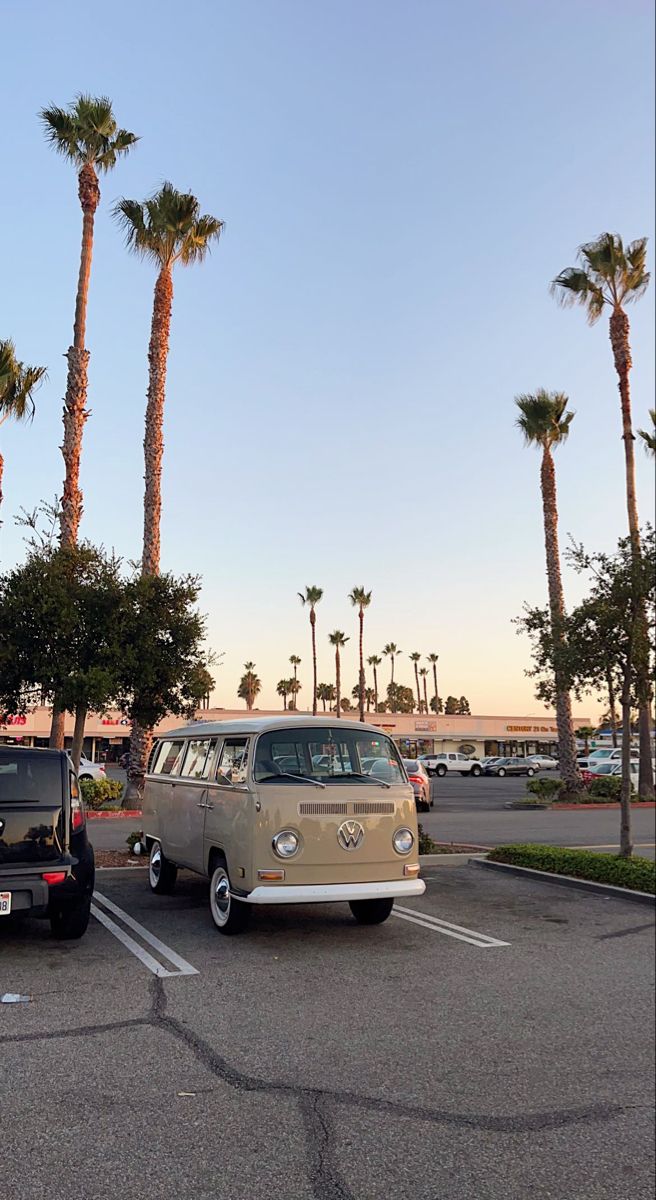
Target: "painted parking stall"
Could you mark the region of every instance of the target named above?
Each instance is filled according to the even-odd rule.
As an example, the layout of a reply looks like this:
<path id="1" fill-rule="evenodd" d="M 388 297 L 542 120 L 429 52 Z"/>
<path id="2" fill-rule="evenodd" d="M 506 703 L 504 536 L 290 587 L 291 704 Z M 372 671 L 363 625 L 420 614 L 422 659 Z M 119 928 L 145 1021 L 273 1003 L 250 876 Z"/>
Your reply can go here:
<path id="1" fill-rule="evenodd" d="M 149 931 L 139 922 L 102 893 L 95 891 L 91 912 L 95 919 L 109 932 L 153 974 L 159 977 L 168 978 L 197 975 L 199 971 L 179 954 Z M 127 932 L 128 928 L 136 937 Z"/>

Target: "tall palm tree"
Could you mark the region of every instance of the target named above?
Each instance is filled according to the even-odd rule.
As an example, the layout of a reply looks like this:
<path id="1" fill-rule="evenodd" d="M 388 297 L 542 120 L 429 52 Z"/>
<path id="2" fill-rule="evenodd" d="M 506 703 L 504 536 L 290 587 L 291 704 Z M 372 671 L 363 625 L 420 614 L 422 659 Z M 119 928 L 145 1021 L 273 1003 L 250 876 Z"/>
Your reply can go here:
<path id="1" fill-rule="evenodd" d="M 301 658 L 293 653 L 290 657 L 289 661 L 293 668 L 293 677 L 295 683 L 297 680 L 297 669 L 301 664 Z"/>
<path id="2" fill-rule="evenodd" d="M 542 451 L 541 472 L 541 485 L 551 630 L 554 647 L 556 697 L 556 717 L 558 733 L 560 769 L 568 792 L 575 792 L 580 788 L 581 779 L 576 759 L 576 743 L 572 720 L 571 697 L 559 665 L 559 651 L 563 646 L 565 635 L 564 627 L 566 615 L 559 554 L 557 497 L 555 470 L 552 450 L 567 439 L 574 412 L 567 411 L 568 397 L 562 393 L 551 393 L 541 389 L 532 395 L 518 395 L 515 400 L 519 413 L 516 424 L 523 434 L 526 444 L 539 447 Z"/>
<path id="3" fill-rule="evenodd" d="M 11 340 L 0 340 L 0 425 L 10 418 L 16 421 L 30 421 L 33 417 L 35 409 L 33 393 L 46 374 L 46 367 L 30 367 L 17 360 L 14 345 Z M 3 499 L 2 487 L 4 460 L 0 453 L 0 507 Z"/>
<path id="4" fill-rule="evenodd" d="M 184 266 L 203 261 L 220 235 L 224 223 L 216 217 L 201 214 L 198 200 L 190 193 L 181 193 L 166 181 L 159 191 L 143 203 L 123 198 L 114 206 L 114 214 L 125 235 L 127 246 L 139 256 L 155 264 L 157 270 L 148 356 L 149 372 L 144 442 L 145 480 L 142 570 L 144 574 L 157 575 L 160 567 L 161 480 L 163 451 L 163 422 L 173 289 L 173 268 L 178 263 Z M 131 734 L 129 775 L 131 795 L 142 792 L 152 733 L 135 723 Z"/>
<path id="5" fill-rule="evenodd" d="M 381 657 L 377 655 L 372 655 L 368 657 L 367 662 L 373 669 L 374 691 L 374 710 L 377 711 L 378 707 L 378 691 L 377 668 L 381 665 L 382 661 Z"/>
<path id="6" fill-rule="evenodd" d="M 631 367 L 630 326 L 625 307 L 640 298 L 649 286 L 650 274 L 646 268 L 647 238 L 637 239 L 625 247 L 619 234 L 605 232 L 593 241 L 579 247 L 577 266 L 564 269 L 552 283 L 552 291 L 563 305 L 579 304 L 584 307 L 590 324 L 596 323 L 608 305 L 610 311 L 609 331 L 621 402 L 622 436 L 624 443 L 626 499 L 635 578 L 640 576 L 641 548 L 635 477 L 635 461 L 629 377 Z M 650 710 L 652 694 L 649 659 L 649 633 L 645 605 L 642 601 L 636 640 L 636 667 L 639 708 L 640 763 L 639 794 L 646 799 L 653 798 L 654 782 L 651 755 L 651 728 Z M 628 775 L 624 786 L 629 790 Z"/>
<path id="7" fill-rule="evenodd" d="M 311 631 L 313 670 L 313 716 L 317 716 L 317 666 L 316 643 L 316 606 L 320 601 L 323 595 L 323 589 L 315 586 L 306 586 L 305 594 L 299 592 L 298 595 L 303 606 L 308 606 Z"/>
<path id="8" fill-rule="evenodd" d="M 56 151 L 73 164 L 78 176 L 78 194 L 83 216 L 82 245 L 76 297 L 73 344 L 67 351 L 68 371 L 63 415 L 64 431 L 62 450 L 65 467 L 65 477 L 61 507 L 61 545 L 68 546 L 76 544 L 82 511 L 82 494 L 78 484 L 83 430 L 88 414 L 86 407 L 89 352 L 85 347 L 86 318 L 93 247 L 95 213 L 101 198 L 97 174 L 110 172 L 120 157 L 128 153 L 138 139 L 134 134 L 118 127 L 109 98 L 80 94 L 66 110 L 55 106 L 42 109 L 40 115 L 46 138 Z"/>
<path id="9" fill-rule="evenodd" d="M 428 712 L 427 683 L 428 669 L 429 668 L 423 667 L 419 669 L 419 674 L 422 678 L 423 684 L 423 694 L 424 710 L 427 714 Z"/>
<path id="10" fill-rule="evenodd" d="M 277 695 L 281 696 L 283 700 L 283 708 L 285 712 L 287 709 L 287 699 L 289 692 L 289 681 L 285 679 L 281 679 L 278 683 L 276 689 Z"/>
<path id="11" fill-rule="evenodd" d="M 354 587 L 349 595 L 349 599 L 354 607 L 358 608 L 359 626 L 359 718 L 362 723 L 365 719 L 365 690 L 366 686 L 364 664 L 364 612 L 371 602 L 372 594 L 361 587 Z"/>
<path id="12" fill-rule="evenodd" d="M 261 682 L 259 678 L 255 673 L 255 662 L 248 662 L 244 664 L 245 672 L 240 681 L 238 692 L 238 696 L 246 701 L 247 711 L 252 711 L 255 699 L 261 690 Z"/>
<path id="13" fill-rule="evenodd" d="M 656 409 L 649 409 L 649 415 L 652 427 L 651 430 L 638 430 L 639 435 L 643 441 L 646 452 L 652 456 L 656 456 Z"/>
<path id="14" fill-rule="evenodd" d="M 437 675 L 437 664 L 439 659 L 439 655 L 435 653 L 430 653 L 427 658 L 433 669 L 434 684 L 435 690 L 435 711 L 437 716 L 439 709 L 439 699 Z"/>
<path id="15" fill-rule="evenodd" d="M 349 639 L 342 631 L 336 630 L 329 635 L 329 641 L 331 645 L 335 647 L 335 675 L 336 679 L 335 688 L 335 709 L 337 716 L 341 716 L 341 670 L 340 651 Z"/>
<path id="16" fill-rule="evenodd" d="M 417 695 L 417 708 L 418 712 L 421 712 L 421 699 L 418 669 L 418 664 L 421 659 L 421 654 L 418 652 L 413 652 L 408 656 L 414 665 L 414 669 Z"/>
<path id="17" fill-rule="evenodd" d="M 394 684 L 394 674 L 395 658 L 403 652 L 397 648 L 397 644 L 390 642 L 383 648 L 382 653 L 385 656 L 390 658 L 391 664 L 391 674 L 390 683 Z"/>

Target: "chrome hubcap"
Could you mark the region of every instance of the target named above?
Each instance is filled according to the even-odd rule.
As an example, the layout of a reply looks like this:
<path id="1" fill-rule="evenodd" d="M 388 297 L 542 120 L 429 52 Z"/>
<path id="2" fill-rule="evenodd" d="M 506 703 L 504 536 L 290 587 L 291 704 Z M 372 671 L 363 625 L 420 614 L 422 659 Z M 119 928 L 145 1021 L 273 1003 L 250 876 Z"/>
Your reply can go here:
<path id="1" fill-rule="evenodd" d="M 152 882 L 156 884 L 159 880 L 161 872 L 161 848 L 157 845 L 153 850 L 150 860 L 150 872 Z"/>
<path id="2" fill-rule="evenodd" d="M 229 881 L 225 873 L 217 874 L 213 888 L 213 896 L 214 908 L 217 921 L 221 924 L 225 923 L 228 917 L 230 908 L 230 888 Z"/>

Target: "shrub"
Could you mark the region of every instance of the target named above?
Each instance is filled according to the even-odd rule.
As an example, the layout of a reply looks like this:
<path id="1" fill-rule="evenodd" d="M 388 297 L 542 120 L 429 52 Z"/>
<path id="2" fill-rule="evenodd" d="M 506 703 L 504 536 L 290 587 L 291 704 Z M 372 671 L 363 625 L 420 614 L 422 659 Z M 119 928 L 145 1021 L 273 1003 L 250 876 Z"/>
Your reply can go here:
<path id="1" fill-rule="evenodd" d="M 418 851 L 420 855 L 431 854 L 439 852 L 439 848 L 431 837 L 427 834 L 425 832 L 420 822 L 418 825 Z"/>
<path id="2" fill-rule="evenodd" d="M 80 787 L 85 806 L 91 810 L 96 810 L 106 805 L 120 805 L 123 792 L 123 784 L 117 780 L 105 778 L 80 781 Z"/>
<path id="3" fill-rule="evenodd" d="M 598 800 L 619 801 L 621 792 L 622 781 L 620 776 L 605 775 L 594 777 L 588 788 L 590 796 Z"/>
<path id="4" fill-rule="evenodd" d="M 488 855 L 489 860 L 610 884 L 650 893 L 656 892 L 656 863 L 636 856 L 624 858 L 618 856 L 571 848 L 526 844 L 516 844 L 496 847 Z"/>
<path id="5" fill-rule="evenodd" d="M 551 803 L 561 791 L 563 785 L 561 779 L 539 778 L 527 781 L 527 800 L 530 801 L 532 797 L 544 801 Z"/>
<path id="6" fill-rule="evenodd" d="M 138 843 L 142 843 L 143 834 L 139 831 L 132 831 L 126 840 L 126 844 L 128 845 L 130 852 L 134 852 L 135 845 Z"/>

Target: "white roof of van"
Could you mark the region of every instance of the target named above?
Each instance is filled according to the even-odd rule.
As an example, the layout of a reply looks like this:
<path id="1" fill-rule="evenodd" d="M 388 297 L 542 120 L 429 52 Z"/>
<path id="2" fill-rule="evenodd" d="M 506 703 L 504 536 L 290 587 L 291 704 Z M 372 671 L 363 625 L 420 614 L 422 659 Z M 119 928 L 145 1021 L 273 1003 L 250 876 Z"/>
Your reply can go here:
<path id="1" fill-rule="evenodd" d="M 292 730 L 297 727 L 323 729 L 347 729 L 374 733 L 379 736 L 387 736 L 381 729 L 369 724 L 328 715 L 316 717 L 310 717 L 300 714 L 296 716 L 266 717 L 246 717 L 242 720 L 210 721 L 197 720 L 187 725 L 164 732 L 158 736 L 158 740 L 184 736 L 199 736 L 251 734 L 287 729 Z"/>

